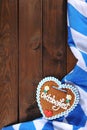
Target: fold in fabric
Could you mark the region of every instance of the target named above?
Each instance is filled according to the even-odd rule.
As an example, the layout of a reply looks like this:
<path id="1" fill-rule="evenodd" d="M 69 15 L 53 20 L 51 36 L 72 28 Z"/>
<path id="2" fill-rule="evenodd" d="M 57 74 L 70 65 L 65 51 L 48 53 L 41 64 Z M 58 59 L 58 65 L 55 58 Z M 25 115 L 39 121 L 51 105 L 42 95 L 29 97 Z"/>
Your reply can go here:
<path id="1" fill-rule="evenodd" d="M 43 118 L 39 118 L 32 121 L 21 123 L 6 127 L 2 128 L 2 130 L 87 130 L 87 105 L 86 101 L 87 97 L 87 0 L 68 0 L 67 3 L 67 17 L 68 35 L 68 44 L 75 57 L 76 57 L 78 61 L 77 61 L 76 65 L 71 72 L 64 77 L 62 81 L 64 84 L 64 82 L 68 82 L 72 83 L 78 88 L 80 95 L 80 101 L 78 105 L 66 118 L 62 117 L 62 118 L 49 121 Z"/>

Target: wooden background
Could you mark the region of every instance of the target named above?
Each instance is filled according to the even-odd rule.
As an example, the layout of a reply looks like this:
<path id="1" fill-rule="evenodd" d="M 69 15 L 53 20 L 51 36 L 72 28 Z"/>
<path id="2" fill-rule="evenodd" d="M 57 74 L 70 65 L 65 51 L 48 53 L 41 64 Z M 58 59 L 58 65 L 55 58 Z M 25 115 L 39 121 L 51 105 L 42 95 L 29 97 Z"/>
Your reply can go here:
<path id="1" fill-rule="evenodd" d="M 54 76 L 61 80 L 73 67 L 76 61 L 73 56 L 68 47 L 67 46 L 67 36 L 66 15 L 66 11 L 67 9 L 66 4 L 66 0 L 0 0 L 0 128 L 6 125 L 8 125 L 24 121 L 31 120 L 41 116 L 37 106 L 37 104 L 35 100 L 37 84 L 43 77 L 48 76 Z"/>

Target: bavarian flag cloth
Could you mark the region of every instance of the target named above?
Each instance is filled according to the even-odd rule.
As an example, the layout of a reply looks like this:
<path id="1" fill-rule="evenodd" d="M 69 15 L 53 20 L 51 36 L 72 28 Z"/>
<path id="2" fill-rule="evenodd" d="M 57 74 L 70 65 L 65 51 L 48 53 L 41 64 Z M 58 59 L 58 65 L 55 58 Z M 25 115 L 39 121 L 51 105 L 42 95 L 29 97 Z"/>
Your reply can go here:
<path id="1" fill-rule="evenodd" d="M 62 82 L 70 82 L 74 84 L 78 89 L 80 94 L 80 99 L 79 103 L 75 109 L 65 118 L 66 117 L 62 117 L 57 119 L 52 120 L 48 120 L 42 117 L 34 120 L 32 121 L 21 123 L 6 127 L 2 128 L 2 130 L 87 130 L 87 0 L 67 0 L 67 18 L 68 36 L 68 44 L 75 57 L 77 60 L 77 62 L 75 66 L 72 71 L 63 78 Z"/>

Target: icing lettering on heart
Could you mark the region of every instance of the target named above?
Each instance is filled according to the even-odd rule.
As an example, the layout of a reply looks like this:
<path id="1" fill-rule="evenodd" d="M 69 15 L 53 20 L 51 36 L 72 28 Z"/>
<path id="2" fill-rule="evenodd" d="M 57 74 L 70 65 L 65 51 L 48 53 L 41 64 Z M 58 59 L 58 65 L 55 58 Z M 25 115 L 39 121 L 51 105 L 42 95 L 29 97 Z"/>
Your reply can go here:
<path id="1" fill-rule="evenodd" d="M 64 98 L 63 98 L 58 101 L 59 100 L 55 100 L 55 96 L 54 94 L 52 98 L 51 94 L 46 95 L 48 94 L 43 92 L 41 94 L 41 98 L 47 101 L 48 102 L 53 104 L 52 109 L 52 110 L 56 111 L 60 109 L 61 108 L 66 110 L 68 107 L 69 105 L 70 107 L 70 103 L 66 103 Z"/>

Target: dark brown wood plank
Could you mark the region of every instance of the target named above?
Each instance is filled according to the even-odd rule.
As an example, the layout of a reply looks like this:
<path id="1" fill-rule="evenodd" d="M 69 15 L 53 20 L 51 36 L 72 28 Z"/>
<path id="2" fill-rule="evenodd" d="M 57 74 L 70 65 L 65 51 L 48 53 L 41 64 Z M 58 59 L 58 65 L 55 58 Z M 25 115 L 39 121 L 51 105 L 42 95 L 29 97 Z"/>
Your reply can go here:
<path id="1" fill-rule="evenodd" d="M 17 20 L 17 0 L 0 0 L 0 128 L 4 126 L 9 124 L 16 123 L 18 120 L 18 37 Z"/>
<path id="2" fill-rule="evenodd" d="M 66 74 L 66 51 L 67 53 L 66 46 L 66 15 L 66 1 L 62 0 L 43 0 L 43 49 L 44 47 L 43 52 L 43 76 L 50 76 L 48 75 L 54 76 L 60 79 Z"/>
<path id="3" fill-rule="evenodd" d="M 39 116 L 35 101 L 36 99 L 36 91 L 37 85 L 40 80 L 42 76 L 42 0 L 29 0 L 23 1 L 25 0 L 19 0 L 19 115 L 20 121 L 29 120 L 31 120 Z"/>

